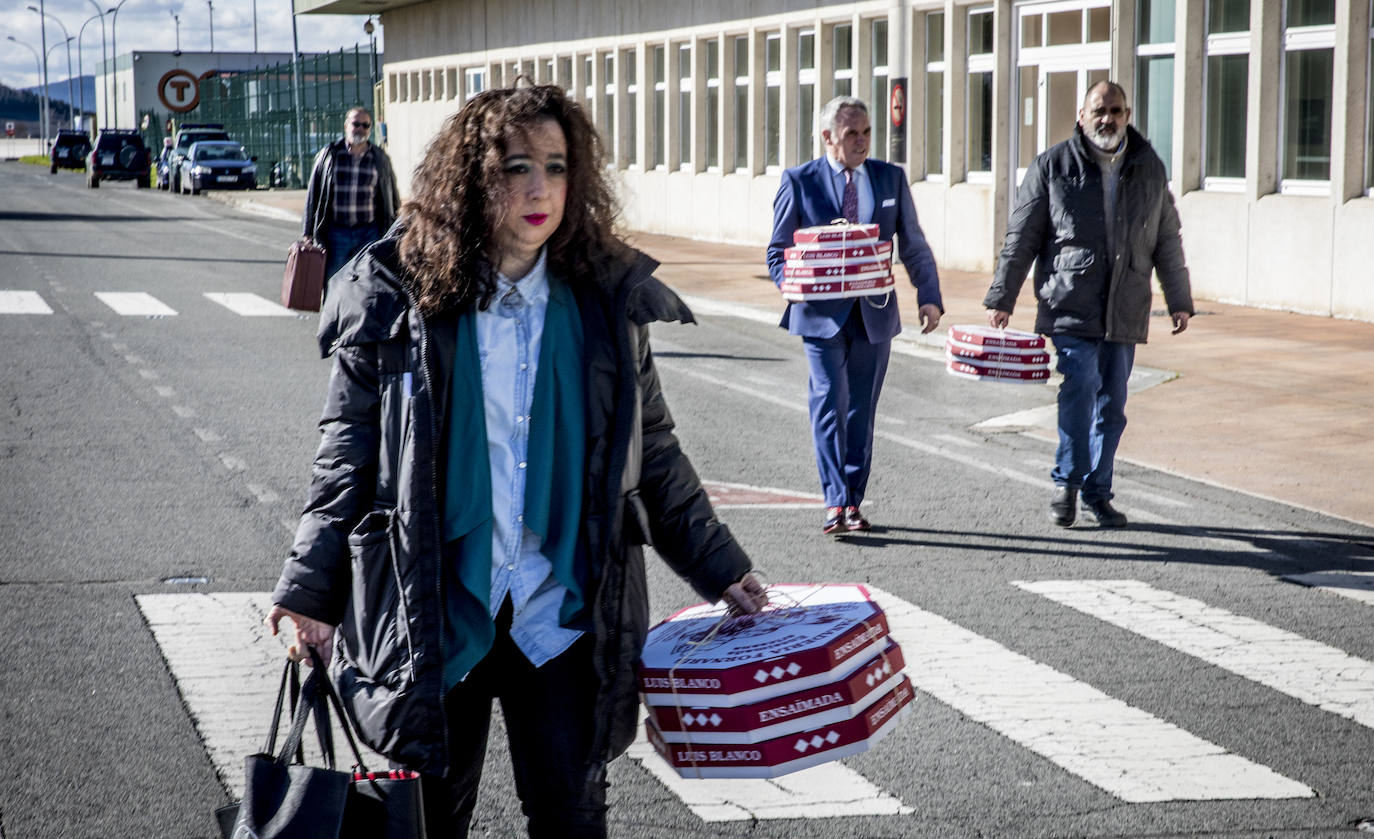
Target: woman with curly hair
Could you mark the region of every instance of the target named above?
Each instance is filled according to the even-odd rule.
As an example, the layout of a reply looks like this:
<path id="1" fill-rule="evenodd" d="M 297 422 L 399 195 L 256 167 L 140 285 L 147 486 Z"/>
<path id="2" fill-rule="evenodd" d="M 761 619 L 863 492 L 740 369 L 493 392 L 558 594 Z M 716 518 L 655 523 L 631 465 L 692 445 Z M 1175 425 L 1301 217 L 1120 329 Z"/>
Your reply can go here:
<path id="1" fill-rule="evenodd" d="M 650 543 L 704 597 L 749 613 L 762 608 L 764 595 L 744 552 L 717 518 L 675 436 L 647 340 L 651 321 L 693 321 L 683 301 L 651 275 L 657 264 L 616 237 L 599 138 L 583 111 L 555 86 L 484 91 L 444 124 L 416 172 L 414 194 L 387 237 L 363 250 L 335 279 L 321 319 L 320 345 L 334 363 L 307 505 L 267 616 L 274 633 L 282 616 L 295 623 L 297 654 L 309 644 L 332 656 L 331 670 L 357 727 L 370 746 L 421 775 L 430 837 L 467 836 L 484 760 L 493 697 L 502 703 L 518 791 L 531 836 L 605 836 L 607 764 L 632 742 L 638 717 L 634 670 L 648 629 L 648 600 L 642 546 Z"/>

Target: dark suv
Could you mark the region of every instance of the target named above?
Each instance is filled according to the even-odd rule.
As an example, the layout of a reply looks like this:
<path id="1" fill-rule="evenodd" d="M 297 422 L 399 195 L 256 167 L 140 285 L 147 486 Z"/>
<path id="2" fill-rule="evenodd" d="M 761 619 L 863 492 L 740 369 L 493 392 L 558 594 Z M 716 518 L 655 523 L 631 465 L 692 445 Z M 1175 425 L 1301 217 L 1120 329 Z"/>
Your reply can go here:
<path id="1" fill-rule="evenodd" d="M 54 175 L 59 168 L 76 169 L 84 170 L 86 166 L 86 157 L 91 148 L 89 136 L 83 131 L 60 130 L 50 152 L 50 170 Z"/>
<path id="2" fill-rule="evenodd" d="M 87 185 L 91 188 L 97 188 L 102 180 L 135 180 L 138 188 L 148 188 L 150 184 L 150 154 L 139 132 L 131 129 L 102 129 L 88 158 Z"/>
<path id="3" fill-rule="evenodd" d="M 230 139 L 222 124 L 203 123 L 205 124 L 187 123 L 179 127 L 167 166 L 167 182 L 175 189 L 179 188 L 182 182 L 181 168 L 189 151 L 191 144 L 204 140 L 226 141 Z"/>

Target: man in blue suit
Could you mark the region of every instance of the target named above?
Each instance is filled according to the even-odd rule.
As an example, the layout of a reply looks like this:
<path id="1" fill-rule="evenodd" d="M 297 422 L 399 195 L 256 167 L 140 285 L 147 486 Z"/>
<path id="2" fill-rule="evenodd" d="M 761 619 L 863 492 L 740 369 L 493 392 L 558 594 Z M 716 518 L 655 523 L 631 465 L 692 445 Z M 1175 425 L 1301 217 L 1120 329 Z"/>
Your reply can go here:
<path id="1" fill-rule="evenodd" d="M 814 445 L 826 506 L 823 533 L 869 530 L 870 524 L 860 510 L 869 477 L 877 403 L 888 363 L 892 338 L 902 330 L 895 291 L 884 294 L 834 300 L 788 303 L 779 326 L 802 337 L 810 369 L 809 402 Z M 868 158 L 871 130 L 866 104 L 854 97 L 836 97 L 823 106 L 819 120 L 826 156 L 784 171 L 775 201 L 773 234 L 766 254 L 772 280 L 780 286 L 784 279 L 785 249 L 792 246 L 794 231 L 844 218 L 857 223 L 878 223 L 883 242 L 899 237 L 895 250 L 915 286 L 923 334 L 937 328 L 943 309 L 934 257 L 920 229 L 905 172 L 898 166 Z"/>

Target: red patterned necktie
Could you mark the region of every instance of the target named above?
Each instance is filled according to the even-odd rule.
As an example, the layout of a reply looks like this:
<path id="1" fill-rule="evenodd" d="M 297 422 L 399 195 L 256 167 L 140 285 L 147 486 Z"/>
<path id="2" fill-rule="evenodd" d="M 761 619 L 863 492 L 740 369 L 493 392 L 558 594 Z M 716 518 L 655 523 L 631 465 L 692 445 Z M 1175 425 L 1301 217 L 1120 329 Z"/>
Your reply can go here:
<path id="1" fill-rule="evenodd" d="M 857 186 L 854 179 L 854 171 L 847 167 L 844 171 L 846 182 L 842 198 L 841 213 L 850 223 L 858 223 L 858 205 Z"/>

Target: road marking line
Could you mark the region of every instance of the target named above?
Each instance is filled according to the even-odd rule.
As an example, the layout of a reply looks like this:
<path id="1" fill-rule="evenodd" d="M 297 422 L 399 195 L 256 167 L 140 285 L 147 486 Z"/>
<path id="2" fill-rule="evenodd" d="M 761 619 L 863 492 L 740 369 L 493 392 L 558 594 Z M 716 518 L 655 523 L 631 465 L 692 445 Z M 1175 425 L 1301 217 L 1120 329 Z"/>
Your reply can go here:
<path id="1" fill-rule="evenodd" d="M 1282 629 L 1134 580 L 1053 580 L 1012 584 L 1211 664 L 1366 727 L 1374 728 L 1374 663 L 1351 655 L 1341 650 Z"/>
<path id="2" fill-rule="evenodd" d="M 1159 494 L 1148 490 L 1132 488 L 1130 482 L 1120 481 L 1116 489 L 1116 493 L 1151 502 L 1163 506 L 1184 509 L 1192 507 L 1190 503 Z"/>
<path id="3" fill-rule="evenodd" d="M 150 369 L 141 369 L 137 371 L 141 377 L 147 380 L 155 380 L 159 378 L 159 374 L 155 371 Z"/>
<path id="4" fill-rule="evenodd" d="M 265 593 L 196 593 L 139 595 L 135 598 L 170 670 L 222 785 L 237 799 L 243 795 L 243 757 L 260 751 L 267 733 L 290 632 L 289 623 L 281 634 L 273 638 L 262 622 L 271 606 L 271 594 Z M 306 737 L 307 764 L 321 765 L 315 737 Z M 359 744 L 370 766 L 387 767 L 386 760 Z M 336 722 L 336 746 L 348 747 Z"/>
<path id="5" fill-rule="evenodd" d="M 1314 797 L 1313 790 L 1081 682 L 870 585 L 871 597 L 885 610 L 892 636 L 902 647 L 914 686 L 1116 797 L 1129 802 L 1229 799 Z"/>
<path id="6" fill-rule="evenodd" d="M 212 443 L 221 441 L 221 437 L 218 433 L 211 429 L 205 428 L 194 428 L 193 433 L 205 443 Z"/>
<path id="7" fill-rule="evenodd" d="M 154 386 L 154 390 L 161 398 L 173 398 L 176 394 L 174 388 L 167 386 Z"/>
<path id="8" fill-rule="evenodd" d="M 965 438 L 950 434 L 939 433 L 932 435 L 932 437 L 964 448 L 982 448 L 979 443 Z"/>
<path id="9" fill-rule="evenodd" d="M 241 316 L 248 317 L 294 317 L 295 312 L 281 305 L 251 293 L 217 293 L 207 292 L 203 295 L 211 301 L 224 307 Z"/>
<path id="10" fill-rule="evenodd" d="M 176 315 L 177 312 L 147 293 L 141 292 L 98 292 L 94 295 L 116 313 L 125 316 L 159 316 Z"/>
<path id="11" fill-rule="evenodd" d="M 218 455 L 222 463 L 228 470 L 237 472 L 246 471 L 248 467 L 246 461 L 239 457 L 224 453 Z"/>
<path id="12" fill-rule="evenodd" d="M 0 290 L 0 314 L 53 314 L 53 310 L 48 306 L 37 292 L 17 290 Z"/>
<path id="13" fill-rule="evenodd" d="M 245 486 L 255 496 L 259 503 L 268 504 L 274 503 L 281 500 L 279 495 L 270 489 L 262 485 L 250 483 Z"/>
<path id="14" fill-rule="evenodd" d="M 1286 575 L 1281 578 L 1362 602 L 1374 606 L 1374 572 L 1351 571 L 1353 572 L 1321 572 L 1291 575 Z"/>
<path id="15" fill-rule="evenodd" d="M 172 409 L 175 413 L 184 419 L 188 419 L 195 416 L 195 410 L 188 406 L 173 406 Z"/>

